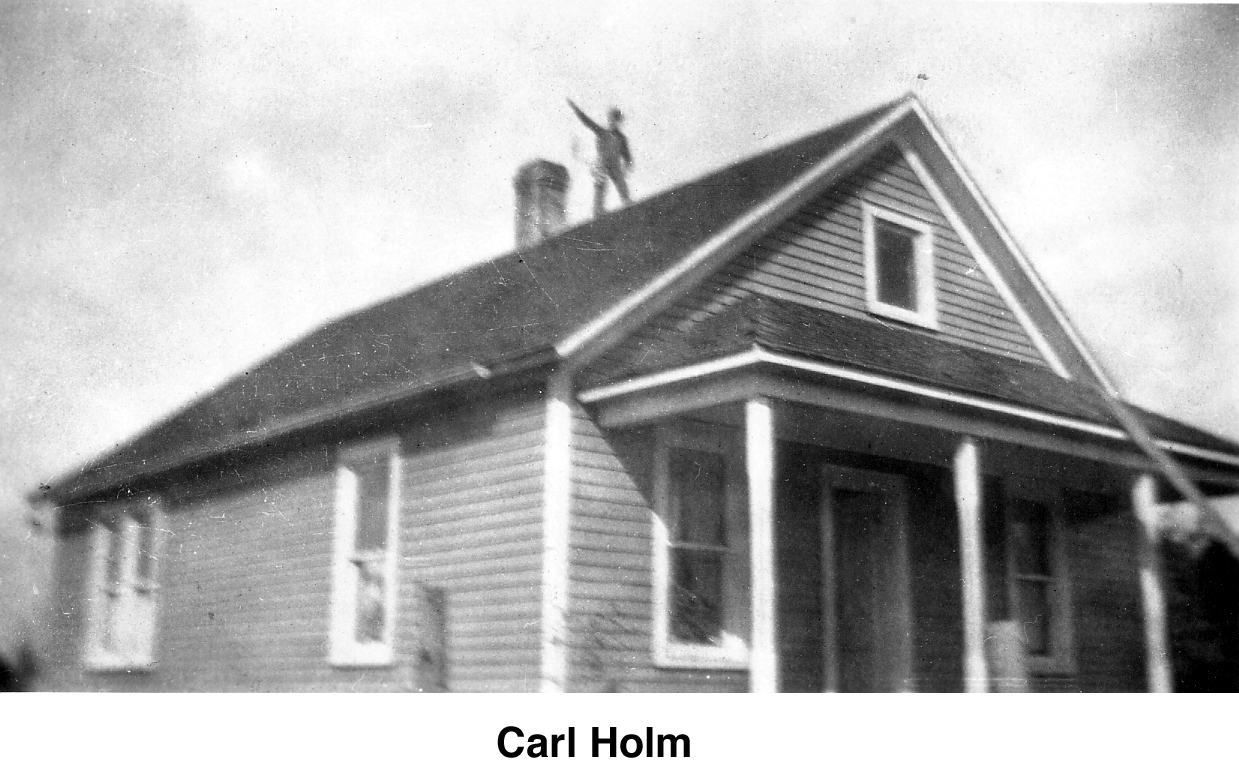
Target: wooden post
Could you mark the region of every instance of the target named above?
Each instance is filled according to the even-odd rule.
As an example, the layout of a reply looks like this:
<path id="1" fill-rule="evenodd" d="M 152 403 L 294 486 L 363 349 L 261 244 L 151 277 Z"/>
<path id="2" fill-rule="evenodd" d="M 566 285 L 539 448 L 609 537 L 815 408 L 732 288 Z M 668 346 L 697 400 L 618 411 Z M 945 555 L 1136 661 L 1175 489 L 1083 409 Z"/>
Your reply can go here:
<path id="1" fill-rule="evenodd" d="M 977 443 L 970 437 L 964 437 L 957 447 L 954 459 L 954 483 L 960 535 L 960 553 L 964 622 L 964 662 L 965 690 L 970 693 L 988 693 L 988 675 L 984 647 L 985 618 L 984 609 L 984 579 L 982 563 L 981 484 Z"/>
<path id="2" fill-rule="evenodd" d="M 1172 691 L 1173 680 L 1169 649 L 1166 600 L 1163 571 L 1159 548 L 1157 497 L 1155 477 L 1143 473 L 1135 481 L 1132 493 L 1134 511 L 1140 525 L 1140 580 L 1144 617 L 1148 687 L 1150 692 L 1167 693 Z"/>
<path id="3" fill-rule="evenodd" d="M 772 400 L 765 398 L 751 398 L 745 403 L 746 461 L 750 517 L 751 591 L 751 609 L 750 692 L 778 692 L 777 613 L 776 588 L 774 521 L 775 457 L 775 436 Z"/>

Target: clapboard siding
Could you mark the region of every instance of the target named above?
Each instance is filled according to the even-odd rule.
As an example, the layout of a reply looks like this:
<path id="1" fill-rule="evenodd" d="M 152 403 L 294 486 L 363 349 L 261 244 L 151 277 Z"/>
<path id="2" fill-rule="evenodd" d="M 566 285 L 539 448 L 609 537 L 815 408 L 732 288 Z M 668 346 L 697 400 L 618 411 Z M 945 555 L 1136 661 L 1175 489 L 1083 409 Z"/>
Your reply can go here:
<path id="1" fill-rule="evenodd" d="M 792 692 L 822 691 L 824 677 L 822 604 L 821 599 L 820 470 L 824 457 L 819 449 L 802 445 L 784 444 L 777 453 L 778 477 L 776 483 L 782 487 L 777 494 L 776 517 L 776 547 L 780 690 Z"/>
<path id="2" fill-rule="evenodd" d="M 1145 691 L 1145 665 L 1143 631 L 1143 617 L 1138 578 L 1137 523 L 1130 515 L 1111 516 L 1074 522 L 1067 528 L 1067 555 L 1070 574 L 1077 675 L 1069 689 L 1089 691 Z"/>
<path id="3" fill-rule="evenodd" d="M 74 626 L 74 655 L 57 666 L 75 670 L 56 687 L 115 690 L 367 690 L 404 689 L 413 679 L 404 657 L 387 670 L 335 670 L 326 661 L 330 595 L 334 474 L 326 448 L 281 458 L 278 470 L 265 463 L 254 467 L 258 480 L 232 480 L 216 492 L 200 482 L 183 495 L 172 489 L 165 498 L 165 537 L 159 563 L 159 611 L 156 671 L 130 674 L 82 672 L 79 659 L 84 621 Z M 85 571 L 86 534 L 69 530 L 61 549 Z M 397 649 L 407 645 L 413 625 L 397 616 Z M 87 583 L 64 581 L 73 590 L 65 597 L 82 602 Z"/>
<path id="4" fill-rule="evenodd" d="M 909 473 L 908 490 L 909 521 L 907 526 L 911 569 L 910 576 L 914 632 L 913 641 L 913 686 L 915 690 L 929 692 L 950 692 L 963 690 L 963 612 L 958 523 L 954 502 L 953 479 L 949 470 L 922 466 Z"/>
<path id="5" fill-rule="evenodd" d="M 38 687 L 49 690 L 87 690 L 98 686 L 89 684 L 82 672 L 80 660 L 85 634 L 88 607 L 85 598 L 90 565 L 87 533 L 82 529 L 58 530 L 52 565 L 53 576 L 48 623 L 48 640 L 43 648 L 45 662 L 37 680 Z M 62 518 L 71 511 L 62 510 Z"/>
<path id="6" fill-rule="evenodd" d="M 334 456 L 327 446 L 280 454 L 233 471 L 196 476 L 165 495 L 166 538 L 159 564 L 160 598 L 156 672 L 102 675 L 81 670 L 89 544 L 81 522 L 66 524 L 58 550 L 56 650 L 47 684 L 54 688 L 135 690 L 410 690 L 418 684 L 427 587 L 443 589 L 446 615 L 446 683 L 449 690 L 534 690 L 539 676 L 542 540 L 543 401 L 537 392 L 501 397 L 477 406 L 442 409 L 402 433 L 402 494 L 395 662 L 388 668 L 350 670 L 334 668 L 327 662 L 335 481 Z"/>
<path id="7" fill-rule="evenodd" d="M 403 556 L 419 571 L 419 579 L 444 591 L 447 616 L 447 689 L 454 691 L 532 691 L 538 689 L 540 670 L 544 405 L 539 394 L 532 393 L 451 410 L 439 422 L 426 424 L 406 441 L 404 467 L 404 517 L 408 531 L 403 538 Z"/>
<path id="8" fill-rule="evenodd" d="M 810 202 L 692 290 L 687 292 L 602 359 L 597 367 L 602 374 L 613 375 L 618 370 L 636 371 L 645 357 L 658 352 L 660 342 L 750 294 L 757 293 L 852 316 L 871 317 L 866 308 L 863 260 L 862 201 L 916 217 L 933 226 L 939 328 L 935 336 L 958 345 L 1043 364 L 1044 358 L 901 153 L 891 147 L 879 153 L 840 184 Z M 909 327 L 896 322 L 891 327 Z"/>
<path id="9" fill-rule="evenodd" d="M 744 691 L 747 687 L 747 674 L 735 672 L 659 669 L 652 664 L 652 597 L 651 498 L 652 438 L 646 433 L 603 432 L 578 407 L 573 418 L 573 468 L 569 566 L 570 690 L 676 691 Z"/>

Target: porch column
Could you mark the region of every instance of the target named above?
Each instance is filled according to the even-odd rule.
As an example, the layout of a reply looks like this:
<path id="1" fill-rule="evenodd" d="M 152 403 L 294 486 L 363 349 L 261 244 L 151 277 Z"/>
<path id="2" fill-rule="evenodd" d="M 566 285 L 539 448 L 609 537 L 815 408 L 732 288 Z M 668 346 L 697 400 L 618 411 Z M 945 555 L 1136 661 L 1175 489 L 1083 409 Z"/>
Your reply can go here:
<path id="1" fill-rule="evenodd" d="M 970 693 L 988 693 L 988 675 L 984 644 L 985 619 L 984 610 L 984 578 L 982 564 L 981 483 L 977 443 L 972 437 L 963 437 L 957 447 L 954 458 L 954 485 L 959 525 L 964 629 L 964 664 L 965 690 Z"/>
<path id="2" fill-rule="evenodd" d="M 1142 474 L 1135 481 L 1132 493 L 1134 511 L 1140 525 L 1140 548 L 1139 552 L 1140 580 L 1144 618 L 1148 691 L 1158 693 L 1172 692 L 1172 672 L 1169 648 L 1164 574 L 1158 546 L 1158 519 L 1156 479 L 1148 474 Z"/>
<path id="3" fill-rule="evenodd" d="M 776 618 L 775 541 L 774 534 L 775 440 L 773 402 L 767 398 L 749 398 L 745 404 L 746 458 L 750 520 L 751 611 L 750 692 L 778 692 L 778 663 Z"/>

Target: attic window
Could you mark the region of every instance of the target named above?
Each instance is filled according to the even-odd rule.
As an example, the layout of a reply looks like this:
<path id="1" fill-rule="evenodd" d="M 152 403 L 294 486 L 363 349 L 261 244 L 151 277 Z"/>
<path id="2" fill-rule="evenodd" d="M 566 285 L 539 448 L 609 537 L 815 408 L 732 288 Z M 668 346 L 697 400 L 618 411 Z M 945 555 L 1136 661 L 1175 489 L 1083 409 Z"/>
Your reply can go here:
<path id="1" fill-rule="evenodd" d="M 862 206 L 867 307 L 871 313 L 929 328 L 937 328 L 933 256 L 933 229 L 929 224 L 908 216 L 864 202 Z"/>

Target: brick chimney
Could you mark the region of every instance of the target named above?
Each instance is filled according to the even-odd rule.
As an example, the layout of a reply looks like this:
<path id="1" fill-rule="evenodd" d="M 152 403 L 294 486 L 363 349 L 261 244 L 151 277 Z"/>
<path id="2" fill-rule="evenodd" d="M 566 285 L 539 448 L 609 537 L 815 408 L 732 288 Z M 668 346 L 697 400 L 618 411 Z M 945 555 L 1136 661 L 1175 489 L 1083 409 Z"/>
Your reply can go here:
<path id="1" fill-rule="evenodd" d="M 566 196 L 569 184 L 569 174 L 565 166 L 538 158 L 519 167 L 514 179 L 516 205 L 515 228 L 516 245 L 518 249 L 529 247 L 562 230 L 566 222 Z"/>

